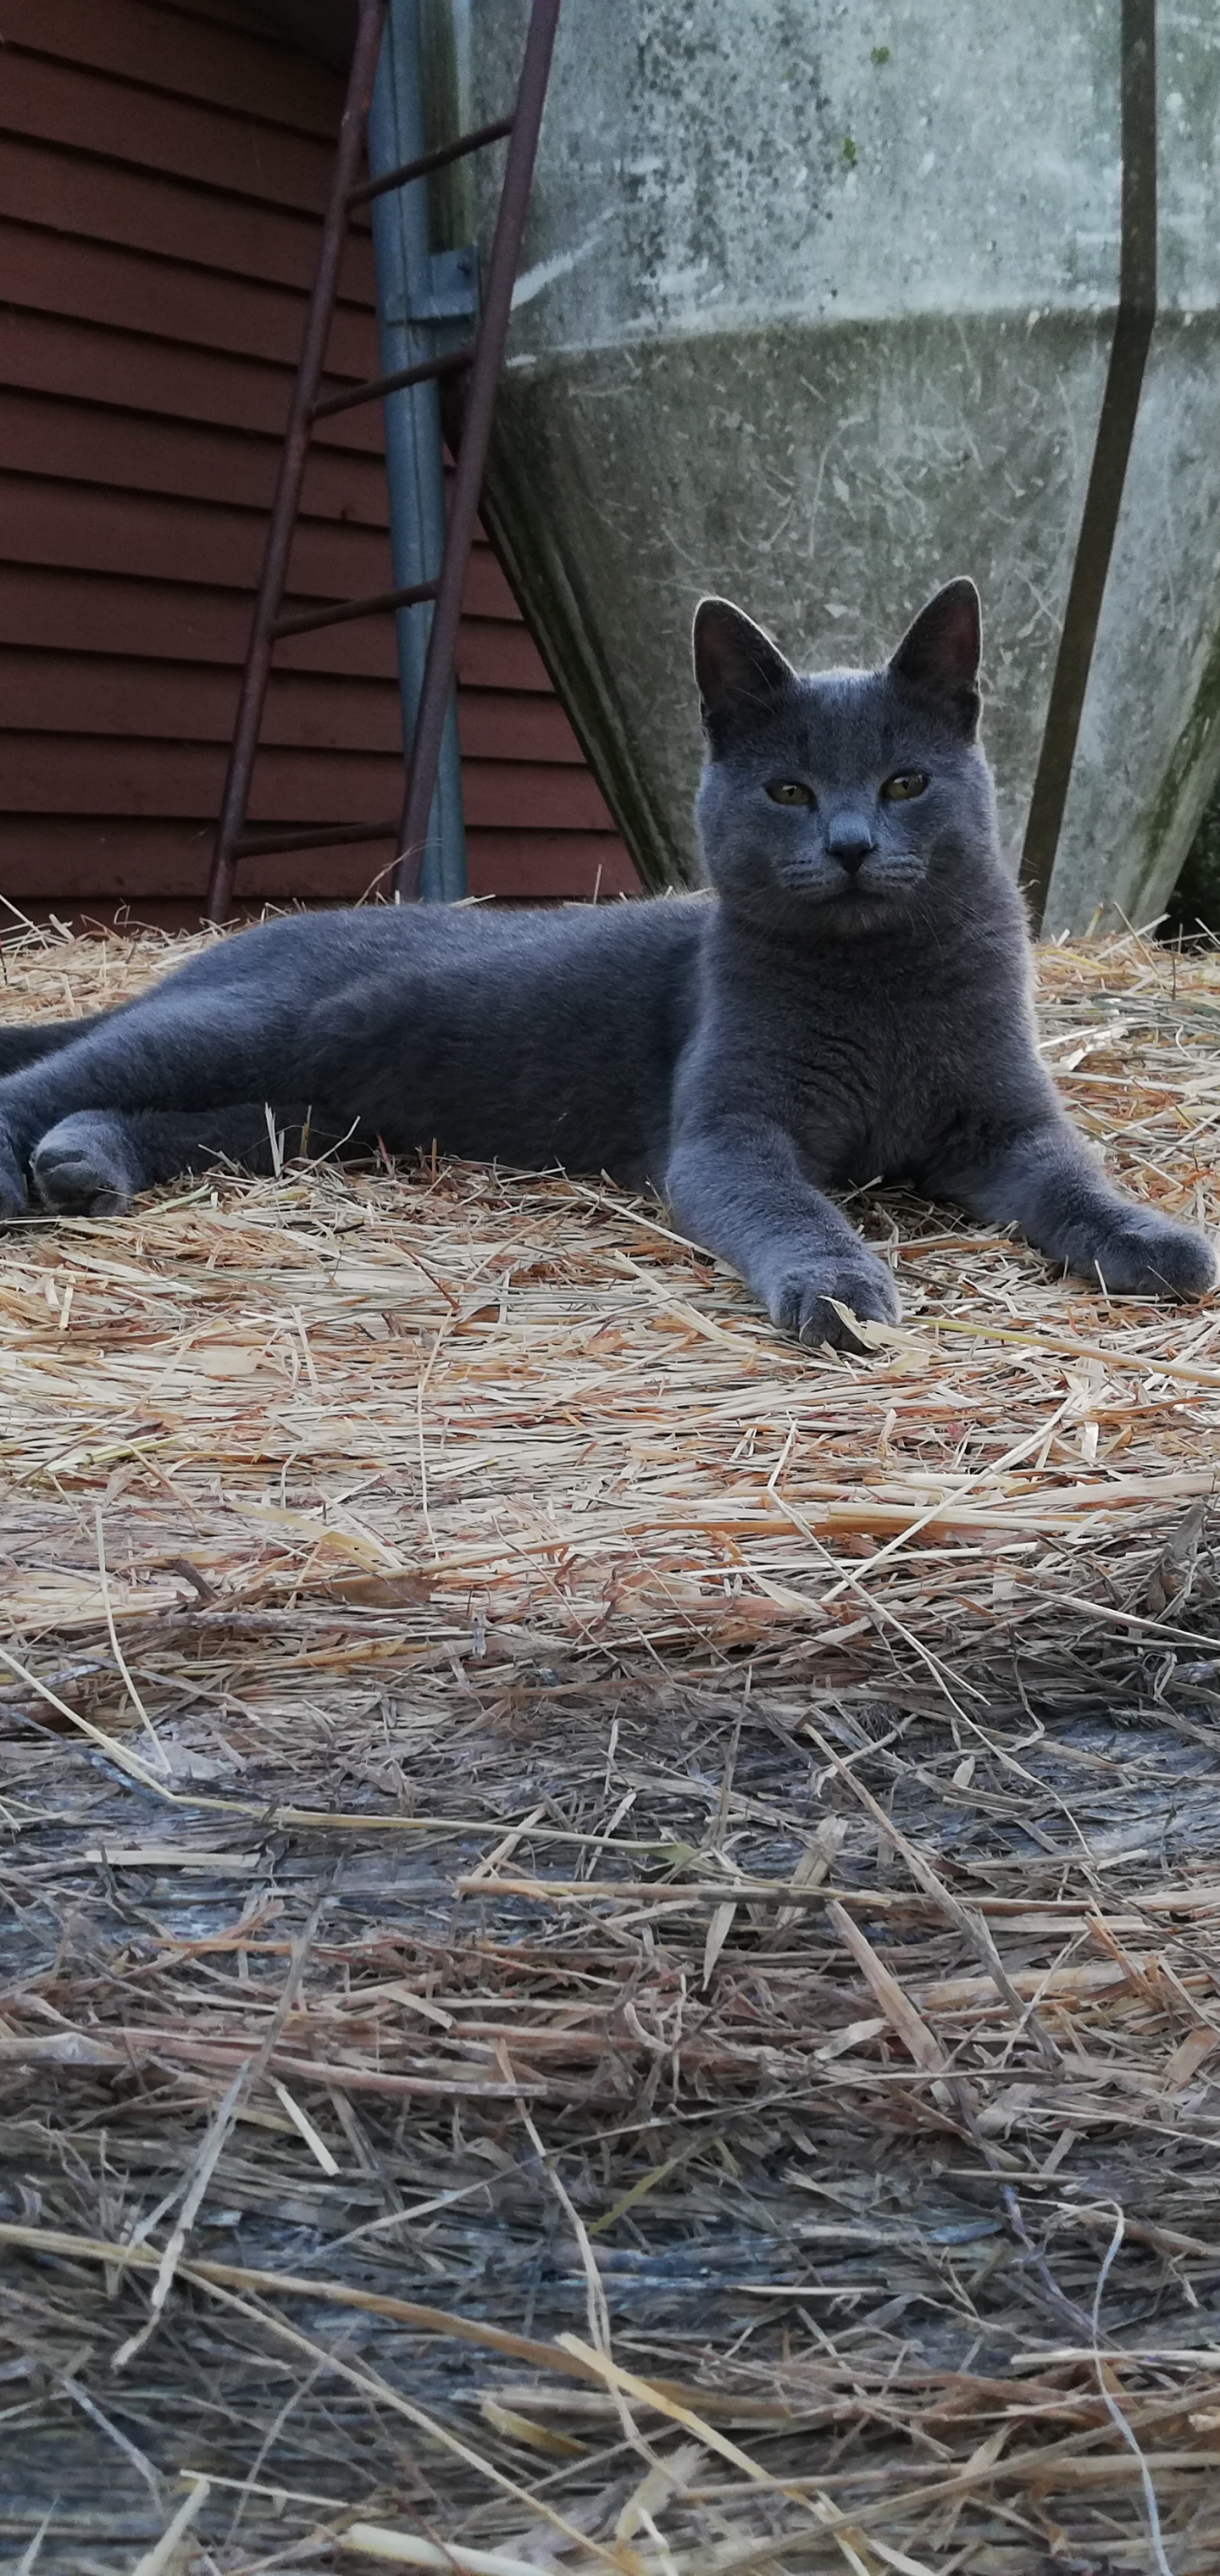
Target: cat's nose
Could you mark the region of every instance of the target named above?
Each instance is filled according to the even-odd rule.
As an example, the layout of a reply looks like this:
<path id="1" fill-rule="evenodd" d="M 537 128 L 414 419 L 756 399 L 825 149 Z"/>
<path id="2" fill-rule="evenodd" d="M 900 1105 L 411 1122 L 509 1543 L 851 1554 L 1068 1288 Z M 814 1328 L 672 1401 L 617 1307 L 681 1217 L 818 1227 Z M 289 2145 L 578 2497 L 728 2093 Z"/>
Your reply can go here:
<path id="1" fill-rule="evenodd" d="M 866 817 L 859 813 L 848 811 L 833 817 L 828 825 L 826 843 L 828 853 L 847 873 L 855 875 L 875 846 L 872 829 Z"/>

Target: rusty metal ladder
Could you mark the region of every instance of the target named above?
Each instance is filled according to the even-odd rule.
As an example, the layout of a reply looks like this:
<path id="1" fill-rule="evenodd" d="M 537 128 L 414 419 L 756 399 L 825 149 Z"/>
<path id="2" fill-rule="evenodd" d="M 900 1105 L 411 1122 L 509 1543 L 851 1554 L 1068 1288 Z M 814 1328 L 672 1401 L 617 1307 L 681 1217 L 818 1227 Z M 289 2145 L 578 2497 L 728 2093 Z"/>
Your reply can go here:
<path id="1" fill-rule="evenodd" d="M 268 528 L 207 890 L 207 918 L 220 923 L 228 917 L 241 858 L 398 837 L 393 886 L 395 901 L 416 900 L 454 683 L 455 656 L 463 591 L 478 511 L 496 388 L 503 354 L 561 0 L 533 0 L 513 114 L 363 181 L 358 178 L 389 0 L 358 0 L 357 32 L 319 253 Z M 275 646 L 281 639 L 353 619 L 425 605 L 433 607 L 409 747 L 402 820 L 258 832 L 246 828 L 250 790 Z M 462 375 L 467 381 L 441 560 L 435 576 L 391 591 L 284 614 L 282 608 L 313 426 L 339 412 L 416 386 Z M 505 137 L 508 143 L 501 193 L 475 331 L 462 345 L 319 398 L 347 226 L 355 210 Z"/>

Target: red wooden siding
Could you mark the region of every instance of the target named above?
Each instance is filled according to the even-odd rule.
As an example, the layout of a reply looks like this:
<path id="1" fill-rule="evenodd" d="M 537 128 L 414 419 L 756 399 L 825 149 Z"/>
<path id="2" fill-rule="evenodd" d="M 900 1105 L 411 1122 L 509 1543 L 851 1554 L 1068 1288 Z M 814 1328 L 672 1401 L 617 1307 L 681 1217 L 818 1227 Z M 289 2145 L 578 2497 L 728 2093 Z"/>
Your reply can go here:
<path id="1" fill-rule="evenodd" d="M 4 0 L 0 73 L 0 889 L 13 903 L 80 913 L 128 901 L 147 916 L 193 910 L 203 888 L 265 526 L 342 96 L 336 75 L 278 40 L 235 0 Z M 481 543 L 468 582 L 459 658 L 459 704 L 471 893 L 523 900 L 635 891 L 635 875 L 498 565 Z M 403 778 L 393 638 L 388 620 L 369 620 L 293 640 L 279 649 L 252 801 L 252 820 L 265 827 L 378 819 L 397 810 Z M 326 424 L 312 454 L 291 581 L 298 602 L 391 586 L 378 406 Z M 354 898 L 378 878 L 393 854 L 388 842 L 246 862 L 238 882 L 244 900 Z M 329 359 L 335 384 L 378 371 L 368 233 L 350 240 Z"/>

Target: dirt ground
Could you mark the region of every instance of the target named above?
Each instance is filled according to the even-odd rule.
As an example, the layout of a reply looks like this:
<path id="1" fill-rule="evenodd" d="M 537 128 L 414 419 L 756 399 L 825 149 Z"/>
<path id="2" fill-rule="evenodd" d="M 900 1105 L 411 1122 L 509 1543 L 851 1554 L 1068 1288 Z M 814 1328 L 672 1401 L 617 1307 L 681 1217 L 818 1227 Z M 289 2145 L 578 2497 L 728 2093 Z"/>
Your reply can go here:
<path id="1" fill-rule="evenodd" d="M 905 1325 L 864 1362 L 782 1345 L 735 1280 L 667 1232 L 662 1210 L 568 1179 L 381 1165 L 189 1184 L 117 1222 L 14 1227 L 0 1242 L 0 2066 L 0 2562 L 26 2576 L 226 2576 L 367 2564 L 693 2576 L 756 2568 L 952 2576 L 1203 2576 L 1220 2562 L 1220 1576 L 1212 1498 L 1220 1404 L 1220 1303 L 1181 1312 L 1095 1298 L 1014 1243 L 892 1194 L 855 1209 L 900 1276 Z M 1220 964 L 1127 942 L 1044 955 L 1044 1040 L 1078 1114 L 1134 1188 L 1214 1225 Z M 132 990 L 175 952 L 158 939 L 67 940 L 52 932 L 5 944 L 5 1012 L 63 1011 Z"/>

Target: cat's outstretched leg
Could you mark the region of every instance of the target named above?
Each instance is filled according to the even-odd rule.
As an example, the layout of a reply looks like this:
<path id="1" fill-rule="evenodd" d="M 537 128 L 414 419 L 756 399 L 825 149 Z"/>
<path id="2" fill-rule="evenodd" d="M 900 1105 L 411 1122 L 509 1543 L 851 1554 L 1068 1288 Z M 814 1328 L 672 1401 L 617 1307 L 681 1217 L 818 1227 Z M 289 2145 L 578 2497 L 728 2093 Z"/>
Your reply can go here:
<path id="1" fill-rule="evenodd" d="M 348 1072 L 356 1007 L 341 994 L 325 1014 L 306 1008 L 289 992 L 176 990 L 172 978 L 167 985 L 90 1025 L 62 1046 L 0 1079 L 0 1218 L 22 1214 L 27 1204 L 26 1172 L 42 1142 L 54 1130 L 85 1113 L 108 1113 L 121 1121 L 175 1114 L 218 1138 L 211 1157 L 231 1151 L 215 1118 L 234 1113 L 247 1122 L 241 1133 L 254 1138 L 263 1099 L 298 1095 L 306 1088 L 325 1097 L 326 1070 L 332 1066 L 338 1088 Z M 163 1159 L 146 1165 L 136 1150 L 137 1189 L 199 1164 Z M 130 1140 L 111 1142 L 124 1168 L 131 1151 Z M 153 1132 L 144 1130 L 146 1152 L 153 1153 Z M 167 1151 L 174 1130 L 162 1130 Z M 109 1166 L 101 1186 L 110 1188 Z"/>
<path id="2" fill-rule="evenodd" d="M 71 1020 L 8 1022 L 0 1025 L 0 1078 L 63 1050 L 116 1016 L 117 1012 L 103 1012 Z"/>
<path id="3" fill-rule="evenodd" d="M 988 1224 L 1015 1223 L 1027 1240 L 1044 1254 L 1112 1293 L 1156 1299 L 1201 1297 L 1217 1284 L 1217 1260 L 1212 1243 L 1200 1233 L 1123 1194 L 1109 1183 L 1066 1118 L 1054 1114 L 997 1142 L 989 1152 L 981 1152 L 968 1168 L 927 1176 L 933 1192 L 953 1199 Z"/>
<path id="4" fill-rule="evenodd" d="M 278 1152 L 288 1160 L 303 1152 L 321 1156 L 346 1139 L 334 1116 L 312 1116 L 301 1104 L 268 1112 L 262 1104 L 250 1103 L 213 1111 L 183 1112 L 86 1110 L 70 1114 L 41 1138 L 30 1157 L 30 1176 L 38 1203 L 55 1214 L 100 1216 L 124 1213 L 136 1195 L 183 1174 L 204 1172 L 224 1162 L 261 1175 L 274 1170 Z"/>
<path id="5" fill-rule="evenodd" d="M 766 1306 L 774 1324 L 807 1342 L 860 1351 L 866 1347 L 834 1309 L 841 1304 L 859 1319 L 894 1324 L 901 1310 L 889 1270 L 862 1242 L 842 1215 L 807 1179 L 791 1137 L 781 1127 L 744 1120 L 679 1134 L 665 1171 L 665 1196 L 684 1232 L 731 1263 Z"/>

